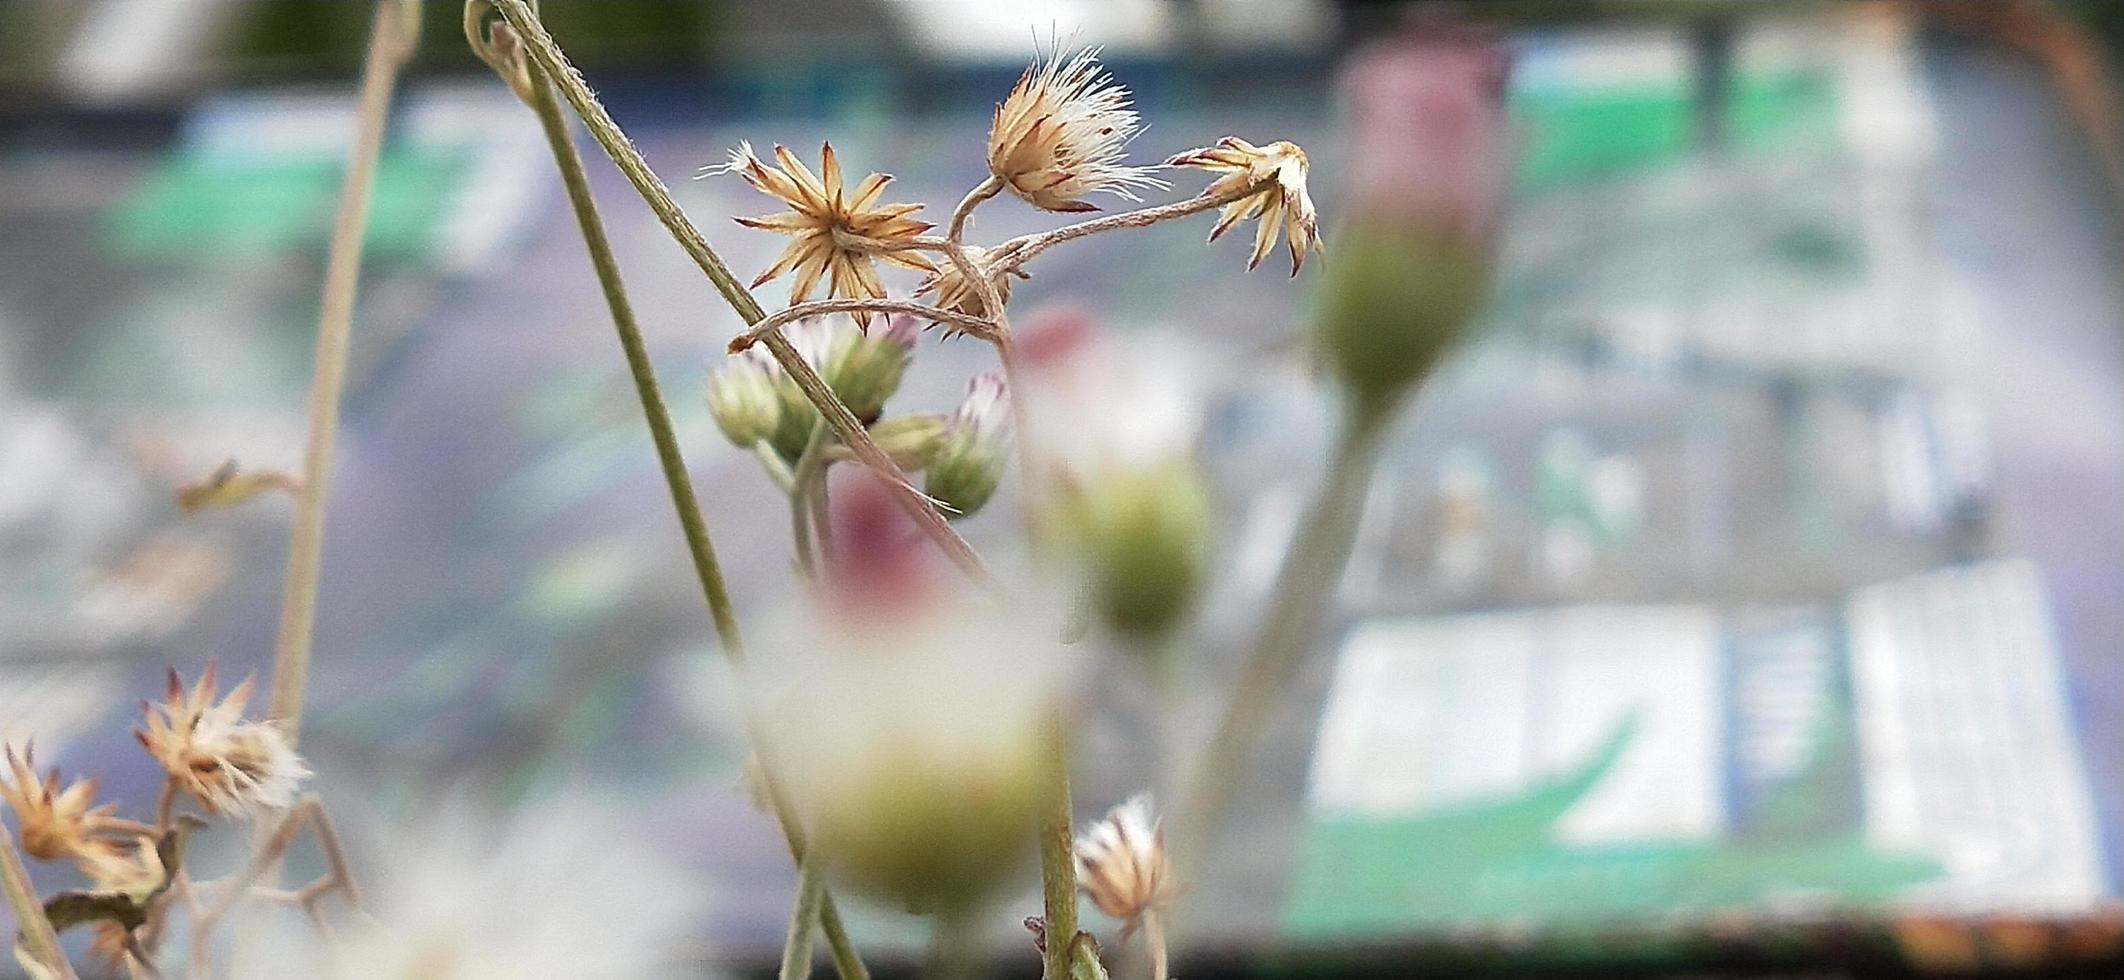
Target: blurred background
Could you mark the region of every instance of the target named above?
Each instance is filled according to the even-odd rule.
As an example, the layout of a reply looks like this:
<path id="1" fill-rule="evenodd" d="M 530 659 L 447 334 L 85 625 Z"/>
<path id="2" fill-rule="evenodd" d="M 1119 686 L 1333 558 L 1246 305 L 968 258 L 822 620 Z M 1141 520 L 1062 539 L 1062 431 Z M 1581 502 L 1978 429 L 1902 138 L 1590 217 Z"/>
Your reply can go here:
<path id="1" fill-rule="evenodd" d="M 685 180 L 741 140 L 806 148 L 829 136 L 848 167 L 895 173 L 898 198 L 944 208 L 980 179 L 990 109 L 1049 38 L 1099 45 L 1150 125 L 1131 157 L 1145 163 L 1229 134 L 1305 145 L 1332 254 L 1338 197 L 1334 68 L 1352 49 L 1424 15 L 1496 21 L 1514 48 L 1515 201 L 1486 330 L 1441 371 L 1394 442 L 1320 656 L 1278 714 L 1268 766 L 1243 775 L 1242 814 L 1189 901 L 1201 935 L 1180 975 L 1845 970 L 2117 968 L 2124 910 L 2124 292 L 2119 289 L 2120 110 L 2109 64 L 2124 5 L 2090 3 L 1575 0 L 1413 4 L 1291 0 L 548 0 L 548 25 L 734 269 L 764 268 L 781 243 L 725 221 L 766 207 L 737 180 Z M 508 800 L 579 782 L 618 796 L 710 896 L 696 960 L 702 968 L 772 966 L 793 885 L 774 827 L 747 802 L 734 706 L 604 312 L 534 118 L 464 50 L 458 4 L 430 0 L 423 45 L 399 97 L 378 177 L 327 542 L 306 749 L 335 808 L 390 814 L 442 793 Z M 319 0 L 0 0 L 0 740 L 36 736 L 40 759 L 105 777 L 106 795 L 141 806 L 160 779 L 126 731 L 166 668 L 263 671 L 272 649 L 289 516 L 278 498 L 187 519 L 172 494 L 224 461 L 295 468 L 326 236 L 348 143 L 369 5 Z M 1184 221 L 1051 254 L 1014 293 L 1013 311 L 1074 302 L 1126 333 L 1161 332 L 1211 396 L 1202 449 L 1219 494 L 1218 580 L 1193 638 L 1186 732 L 1202 728 L 1320 468 L 1333 416 L 1297 342 L 1313 275 L 1241 274 L 1243 248 Z M 768 611 L 791 594 L 781 497 L 712 428 L 699 390 L 739 323 L 592 147 L 584 148 L 742 613 Z M 1161 722 L 1120 677 L 1102 677 L 1076 796 L 1088 818 L 1143 783 L 1134 747 Z M 897 405 L 946 410 L 989 357 L 975 345 L 924 343 Z M 982 210 L 972 238 L 990 242 L 1055 223 L 1008 199 Z M 1007 498 L 964 528 L 976 547 L 1009 557 L 1020 523 Z M 858 935 L 913 950 L 912 919 L 860 907 Z M 993 929 L 1018 951 L 1033 889 Z"/>

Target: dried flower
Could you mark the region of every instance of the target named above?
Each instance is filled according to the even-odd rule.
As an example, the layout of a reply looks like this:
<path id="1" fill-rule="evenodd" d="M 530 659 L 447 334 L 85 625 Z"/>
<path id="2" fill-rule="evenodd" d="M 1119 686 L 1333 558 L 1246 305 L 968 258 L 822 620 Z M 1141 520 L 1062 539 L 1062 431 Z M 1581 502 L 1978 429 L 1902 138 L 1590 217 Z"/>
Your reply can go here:
<path id="1" fill-rule="evenodd" d="M 16 815 L 23 852 L 40 860 L 76 859 L 86 867 L 123 858 L 118 844 L 98 835 L 122 833 L 122 823 L 113 817 L 116 805 L 93 806 L 99 783 L 95 778 L 76 779 L 62 789 L 59 769 L 53 766 L 41 780 L 36 775 L 32 745 L 18 757 L 11 746 L 4 749 L 11 780 L 0 787 L 0 796 Z"/>
<path id="2" fill-rule="evenodd" d="M 174 670 L 170 671 L 165 701 L 145 705 L 145 729 L 135 729 L 135 736 L 175 783 L 211 813 L 218 815 L 262 809 L 283 809 L 292 804 L 300 783 L 312 773 L 275 723 L 244 720 L 243 713 L 252 692 L 253 680 L 248 678 L 217 701 L 216 668 L 211 663 L 188 693 Z"/>
<path id="3" fill-rule="evenodd" d="M 1149 174 L 1151 169 L 1124 165 L 1125 147 L 1139 129 L 1139 116 L 1130 107 L 1128 90 L 1114 82 L 1097 60 L 1099 49 L 1087 47 L 1065 61 L 1059 51 L 1044 63 L 1030 66 L 994 113 L 988 146 L 988 167 L 1013 193 L 1038 208 L 1062 213 L 1099 210 L 1083 198 L 1094 192 L 1106 192 L 1131 201 L 1139 200 L 1130 188 L 1170 186 Z"/>
<path id="4" fill-rule="evenodd" d="M 891 176 L 872 172 L 851 194 L 844 195 L 841 168 L 829 142 L 821 147 L 822 181 L 782 145 L 773 149 L 780 168 L 770 168 L 756 157 L 749 143 L 731 151 L 729 162 L 714 172 L 738 172 L 752 187 L 789 205 L 793 210 L 759 218 L 736 217 L 740 225 L 792 236 L 793 241 L 751 285 L 755 288 L 793 269 L 797 275 L 789 297 L 792 304 L 805 302 L 823 276 L 829 296 L 859 299 L 883 299 L 886 295 L 873 260 L 928 273 L 935 267 L 916 252 L 903 248 L 933 225 L 908 217 L 923 206 L 919 204 L 877 204 Z M 856 314 L 858 325 L 868 327 L 868 314 Z"/>
<path id="5" fill-rule="evenodd" d="M 967 395 L 952 417 L 948 429 L 937 442 L 926 469 L 924 492 L 951 509 L 946 512 L 953 518 L 969 516 L 981 509 L 993 496 L 1007 463 L 1006 449 L 1009 407 L 1001 374 L 989 371 L 970 380 Z"/>
<path id="6" fill-rule="evenodd" d="M 1079 886 L 1101 912 L 1133 929 L 1148 914 L 1160 911 L 1176 896 L 1177 888 L 1160 821 L 1154 821 L 1151 797 L 1142 793 L 1113 809 L 1077 836 L 1074 849 Z"/>
<path id="7" fill-rule="evenodd" d="M 917 286 L 914 295 L 934 294 L 933 304 L 939 308 L 974 316 L 992 316 L 992 311 L 987 310 L 979 291 L 961 273 L 956 263 L 946 261 L 938 263 L 935 271 Z M 1013 269 L 1007 274 L 994 274 L 994 280 L 1000 301 L 1008 303 L 1014 278 L 1028 278 L 1024 272 Z M 985 267 L 991 251 L 971 245 L 964 247 L 968 258 L 976 268 Z M 947 332 L 957 332 L 947 326 Z"/>
<path id="8" fill-rule="evenodd" d="M 1204 197 L 1221 194 L 1273 180 L 1257 192 L 1224 205 L 1208 239 L 1213 242 L 1240 220 L 1259 217 L 1254 248 L 1247 266 L 1251 272 L 1274 246 L 1279 230 L 1283 232 L 1292 259 L 1292 277 L 1298 274 L 1306 254 L 1321 249 L 1317 213 L 1306 187 L 1309 165 L 1305 152 L 1295 144 L 1284 140 L 1258 147 L 1239 138 L 1227 136 L 1215 146 L 1192 150 L 1172 157 L 1166 165 L 1202 169 L 1224 174 L 1204 190 Z"/>

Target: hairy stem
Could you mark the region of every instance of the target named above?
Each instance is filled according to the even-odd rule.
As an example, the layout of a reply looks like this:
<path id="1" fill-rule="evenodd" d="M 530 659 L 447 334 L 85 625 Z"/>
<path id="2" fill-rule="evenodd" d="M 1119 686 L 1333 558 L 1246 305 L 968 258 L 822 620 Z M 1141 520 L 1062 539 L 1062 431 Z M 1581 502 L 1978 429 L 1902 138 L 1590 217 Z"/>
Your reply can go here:
<path id="1" fill-rule="evenodd" d="M 282 593 L 282 606 L 276 642 L 269 715 L 280 723 L 291 745 L 298 739 L 310 664 L 313 626 L 318 593 L 328 487 L 372 187 L 394 87 L 401 68 L 417 44 L 421 0 L 383 0 L 376 5 L 360 88 L 357 132 L 331 233 L 309 401 L 303 475 L 297 499 Z"/>
<path id="2" fill-rule="evenodd" d="M 741 671 L 745 664 L 744 646 L 708 533 L 646 350 L 582 165 L 544 70 L 532 71 L 533 107 L 542 124 L 609 307 L 656 449 L 719 640 L 728 659 Z M 868 974 L 844 928 L 830 895 L 821 895 L 819 919 L 841 980 L 867 980 Z M 763 760 L 762 775 L 773 810 L 792 856 L 801 868 L 805 862 L 806 836 L 778 782 Z M 747 713 L 748 732 L 755 747 L 764 743 L 759 723 Z"/>
<path id="3" fill-rule="evenodd" d="M 1004 179 L 991 174 L 988 178 L 971 190 L 956 207 L 948 224 L 946 238 L 955 243 L 963 241 L 964 228 L 976 207 L 1001 191 L 1005 185 Z"/>
<path id="4" fill-rule="evenodd" d="M 728 345 L 729 353 L 738 353 L 764 341 L 769 334 L 777 333 L 788 324 L 807 318 L 835 313 L 864 312 L 900 313 L 949 325 L 983 339 L 993 336 L 998 326 L 991 320 L 912 301 L 880 299 L 826 299 L 796 304 L 763 318 L 733 338 Z"/>
<path id="5" fill-rule="evenodd" d="M 1038 830 L 1043 892 L 1043 913 L 1046 938 L 1042 973 L 1044 980 L 1070 980 L 1078 919 L 1073 838 L 1073 813 L 1068 767 L 1067 730 L 1058 716 L 1049 720 L 1047 765 L 1050 769 L 1047 794 Z"/>
<path id="6" fill-rule="evenodd" d="M 490 0 L 523 43 L 528 55 L 552 80 L 592 135 L 669 231 L 749 327 L 767 315 L 745 287 L 741 285 L 672 198 L 668 190 L 596 98 L 524 0 Z M 950 559 L 976 581 L 992 588 L 995 584 L 985 565 L 930 501 L 911 484 L 898 466 L 878 447 L 861 424 L 783 337 L 770 333 L 763 342 L 863 465 L 877 472 L 903 510 Z"/>
<path id="7" fill-rule="evenodd" d="M 1240 681 L 1225 703 L 1225 708 L 1177 814 L 1175 845 L 1182 880 L 1191 880 L 1211 849 L 1213 836 L 1235 789 L 1244 784 L 1255 746 L 1319 633 L 1352 550 L 1363 506 L 1382 443 L 1395 415 L 1391 410 L 1353 409 L 1318 497 L 1297 531 L 1275 582 L 1271 609 L 1244 665 Z"/>
<path id="8" fill-rule="evenodd" d="M 1172 204 L 1123 212 L 1012 239 L 996 248 L 990 266 L 998 272 L 1017 268 L 1040 253 L 1058 244 L 1106 231 L 1144 227 L 1223 206 L 1261 191 L 1274 182 L 1270 179 L 1214 195 L 1205 195 Z"/>
<path id="9" fill-rule="evenodd" d="M 778 976 L 782 980 L 804 980 L 811 974 L 812 946 L 812 933 L 817 923 L 824 894 L 823 874 L 815 860 L 805 860 L 799 867 L 798 888 L 790 919 Z"/>
<path id="10" fill-rule="evenodd" d="M 73 980 L 76 976 L 59 943 L 56 932 L 33 890 L 12 833 L 0 823 L 0 888 L 20 932 L 22 948 L 41 965 L 65 980 Z"/>

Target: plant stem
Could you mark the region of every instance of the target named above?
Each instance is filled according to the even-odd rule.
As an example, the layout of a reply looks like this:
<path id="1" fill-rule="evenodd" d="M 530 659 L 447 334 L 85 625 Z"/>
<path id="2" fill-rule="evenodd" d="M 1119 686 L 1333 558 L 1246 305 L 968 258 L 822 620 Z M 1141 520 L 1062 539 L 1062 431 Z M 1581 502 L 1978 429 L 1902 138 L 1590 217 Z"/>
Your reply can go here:
<path id="1" fill-rule="evenodd" d="M 944 980 L 977 980 L 983 975 L 978 938 L 970 913 L 962 911 L 942 912 L 933 916 L 932 961 L 926 975 Z"/>
<path id="2" fill-rule="evenodd" d="M 956 207 L 948 224 L 946 238 L 955 243 L 963 241 L 963 234 L 965 226 L 975 208 L 1001 191 L 1005 183 L 1003 179 L 992 174 L 988 178 L 971 190 Z"/>
<path id="3" fill-rule="evenodd" d="M 298 740 L 306 690 L 318 591 L 329 478 L 363 251 L 362 247 L 376 168 L 397 75 L 417 43 L 420 0 L 382 0 L 376 5 L 360 90 L 356 143 L 351 151 L 330 240 L 309 402 L 303 473 L 295 507 L 275 652 L 269 716 L 279 722 L 291 744 Z"/>
<path id="4" fill-rule="evenodd" d="M 76 976 L 59 943 L 56 932 L 33 890 L 12 833 L 0 823 L 0 889 L 21 933 L 23 948 L 42 965 L 64 980 L 75 980 Z"/>
<path id="5" fill-rule="evenodd" d="M 750 348 L 790 323 L 806 318 L 834 313 L 855 312 L 902 313 L 952 326 L 978 337 L 987 338 L 995 334 L 996 326 L 991 320 L 912 301 L 879 299 L 830 299 L 810 301 L 793 305 L 763 318 L 730 341 L 728 351 L 734 354 Z"/>
<path id="6" fill-rule="evenodd" d="M 791 491 L 793 487 L 794 475 L 789 466 L 767 440 L 755 441 L 751 449 L 753 454 L 772 483 L 785 494 Z"/>
<path id="7" fill-rule="evenodd" d="M 811 935 L 818 919 L 825 893 L 822 873 L 815 859 L 807 859 L 799 865 L 798 888 L 791 915 L 779 972 L 779 980 L 805 980 L 811 973 L 812 949 Z"/>
<path id="8" fill-rule="evenodd" d="M 1058 714 L 1048 721 L 1048 792 L 1039 826 L 1039 845 L 1043 890 L 1043 910 L 1046 938 L 1042 973 L 1044 980 L 1069 980 L 1078 926 L 1071 791 L 1068 770 L 1067 731 Z"/>
<path id="9" fill-rule="evenodd" d="M 1264 190 L 1274 181 L 1270 179 L 1214 195 L 1205 195 L 1172 204 L 1123 212 L 1008 240 L 993 251 L 991 266 L 997 272 L 1017 268 L 1041 252 L 1061 243 L 1105 231 L 1145 227 L 1167 220 L 1183 217 L 1228 204 Z"/>
<path id="10" fill-rule="evenodd" d="M 766 318 L 766 312 L 733 275 L 686 216 L 647 163 L 595 97 L 524 0 L 490 0 L 520 38 L 531 58 L 550 78 L 599 144 L 687 253 L 749 327 Z M 859 421 L 782 336 L 772 333 L 763 339 L 770 351 L 863 465 L 879 473 L 901 508 L 962 570 L 984 586 L 996 588 L 995 581 L 979 558 L 929 500 L 911 484 L 898 466 L 875 444 Z"/>
<path id="11" fill-rule="evenodd" d="M 1143 933 L 1150 956 L 1152 968 L 1152 980 L 1168 980 L 1169 963 L 1166 937 L 1161 915 L 1156 909 L 1145 911 L 1143 918 Z"/>
<path id="12" fill-rule="evenodd" d="M 815 556 L 811 526 L 813 513 L 811 497 L 813 486 L 823 472 L 824 460 L 828 445 L 827 430 L 823 425 L 815 425 L 793 473 L 789 491 L 793 546 L 799 566 L 806 578 L 815 583 L 818 579 L 818 566 Z"/>
<path id="13" fill-rule="evenodd" d="M 634 317 L 580 159 L 543 69 L 532 71 L 533 104 L 552 151 L 603 290 L 656 447 L 658 458 L 725 656 L 742 672 L 746 661 L 738 625 L 673 428 L 656 382 L 653 367 Z M 830 894 L 821 896 L 818 916 L 841 980 L 867 980 L 868 974 L 844 928 Z M 762 780 L 789 849 L 800 869 L 805 865 L 806 837 L 762 752 Z M 761 727 L 748 711 L 747 725 L 753 745 L 765 747 Z"/>
<path id="14" fill-rule="evenodd" d="M 1384 438 L 1395 415 L 1390 406 L 1352 409 L 1317 500 L 1295 535 L 1275 583 L 1271 608 L 1221 717 L 1177 815 L 1176 853 L 1182 880 L 1191 880 L 1210 850 L 1215 830 L 1236 789 L 1245 783 L 1255 745 L 1317 637 L 1351 554 L 1364 502 Z"/>

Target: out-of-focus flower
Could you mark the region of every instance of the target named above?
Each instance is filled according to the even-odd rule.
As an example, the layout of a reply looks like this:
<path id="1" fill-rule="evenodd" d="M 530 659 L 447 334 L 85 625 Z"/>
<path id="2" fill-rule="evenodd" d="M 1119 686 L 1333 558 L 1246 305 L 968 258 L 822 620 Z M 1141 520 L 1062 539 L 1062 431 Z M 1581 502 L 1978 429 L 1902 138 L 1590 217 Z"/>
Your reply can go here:
<path id="1" fill-rule="evenodd" d="M 188 692 L 173 669 L 169 674 L 165 701 L 146 705 L 144 728 L 135 729 L 135 736 L 181 790 L 192 796 L 212 814 L 223 815 L 264 809 L 281 810 L 292 804 L 302 781 L 312 774 L 275 723 L 246 720 L 243 716 L 254 686 L 250 677 L 218 699 L 215 665 L 210 664 Z"/>
<path id="2" fill-rule="evenodd" d="M 1044 475 L 1050 487 L 1035 494 L 1043 527 L 1087 575 L 1096 607 L 1107 624 L 1126 635 L 1153 636 L 1178 626 L 1192 608 L 1202 579 L 1210 525 L 1209 491 L 1193 453 L 1199 411 L 1175 353 L 1145 348 L 1122 352 L 1103 340 L 1088 315 L 1057 310 L 1029 320 L 1026 340 L 1029 417 L 1035 457 L 1053 468 Z"/>
<path id="3" fill-rule="evenodd" d="M 933 303 L 939 308 L 974 316 L 992 316 L 992 311 L 987 310 L 978 290 L 961 274 L 955 262 L 939 261 L 936 270 L 916 287 L 914 295 L 934 295 Z M 1026 278 L 1024 273 L 1012 269 L 1012 273 L 996 275 L 995 281 L 999 300 L 1007 303 L 1011 293 L 1012 278 Z M 979 268 L 990 258 L 989 250 L 970 245 L 965 247 L 968 258 Z"/>
<path id="4" fill-rule="evenodd" d="M 1133 929 L 1147 913 L 1161 912 L 1177 895 L 1177 885 L 1163 836 L 1162 821 L 1154 819 L 1151 798 L 1143 793 L 1118 806 L 1077 835 L 1074 848 L 1079 886 L 1101 912 Z"/>
<path id="5" fill-rule="evenodd" d="M 995 371 L 975 376 L 969 383 L 967 395 L 952 417 L 946 431 L 936 443 L 925 473 L 924 492 L 951 509 L 946 513 L 954 519 L 974 515 L 993 497 L 1007 464 L 1009 407 L 1003 376 Z"/>
<path id="6" fill-rule="evenodd" d="M 754 188 L 789 205 L 793 210 L 760 218 L 736 217 L 743 226 L 792 236 L 793 240 L 775 261 L 750 284 L 755 288 L 793 269 L 796 276 L 790 295 L 791 304 L 805 302 L 823 277 L 830 297 L 882 299 L 887 295 L 875 268 L 876 260 L 927 273 L 935 268 L 925 257 L 903 247 L 933 226 L 909 216 L 924 206 L 919 204 L 880 205 L 878 201 L 891 176 L 873 172 L 852 193 L 844 194 L 841 167 L 830 144 L 821 144 L 822 176 L 815 175 L 783 145 L 773 148 L 779 168 L 766 166 L 746 143 L 730 152 L 729 163 L 710 172 L 737 172 Z M 856 314 L 857 324 L 868 327 L 868 314 Z"/>
<path id="7" fill-rule="evenodd" d="M 1132 189 L 1140 187 L 1164 188 L 1168 184 L 1150 175 L 1150 168 L 1124 165 L 1125 149 L 1141 125 L 1125 88 L 1115 83 L 1098 62 L 1099 48 L 1085 48 L 1065 60 L 1060 50 L 1045 62 L 1030 66 L 995 112 L 988 143 L 988 167 L 1015 194 L 1036 207 L 1057 212 L 1089 212 L 1098 208 L 1083 198 L 1104 191 L 1130 201 L 1138 200 Z"/>
<path id="8" fill-rule="evenodd" d="M 780 422 L 780 401 L 777 389 L 778 366 L 763 349 L 752 348 L 731 357 L 709 379 L 706 398 L 710 414 L 727 439 L 740 448 L 748 448 L 774 434 Z"/>
<path id="9" fill-rule="evenodd" d="M 1349 195 L 1337 262 L 1330 268 L 1319 325 L 1332 364 L 1368 410 L 1388 406 L 1429 370 L 1471 322 L 1489 286 L 1511 168 L 1504 103 L 1508 58 L 1494 37 L 1465 28 L 1432 28 L 1359 54 L 1343 78 L 1351 144 L 1346 166 Z"/>
<path id="10" fill-rule="evenodd" d="M 898 390 L 918 338 L 917 320 L 907 316 L 893 316 L 888 328 L 879 332 L 847 331 L 836 336 L 821 374 L 852 413 L 866 424 L 875 421 L 887 400 Z"/>
<path id="11" fill-rule="evenodd" d="M 695 935 L 705 903 L 698 887 L 619 808 L 570 791 L 542 795 L 536 807 L 515 815 L 448 801 L 417 824 L 391 828 L 384 846 L 362 863 L 368 919 L 327 940 L 303 923 L 269 937 L 266 955 L 244 957 L 249 970 L 239 980 L 310 976 L 397 980 L 498 980 L 531 977 L 629 978 L 693 973 L 703 952 Z"/>
<path id="12" fill-rule="evenodd" d="M 1044 795 L 1043 740 L 1065 664 L 1051 626 L 1038 617 L 927 585 L 941 571 L 919 561 L 924 544 L 873 477 L 864 474 L 834 496 L 841 531 L 818 606 L 804 606 L 767 633 L 753 691 L 758 717 L 770 720 L 766 759 L 777 771 L 828 869 L 845 885 L 920 912 L 963 912 L 1012 881 L 1032 854 L 1033 831 Z"/>
<path id="13" fill-rule="evenodd" d="M 1292 277 L 1297 275 L 1307 254 L 1321 249 L 1317 213 L 1306 187 L 1309 163 L 1303 150 L 1292 142 L 1279 141 L 1258 147 L 1236 137 L 1225 137 L 1214 146 L 1192 150 L 1172 157 L 1167 166 L 1193 167 L 1223 174 L 1205 189 L 1203 197 L 1223 194 L 1272 180 L 1259 191 L 1223 206 L 1208 239 L 1213 242 L 1242 219 L 1259 218 L 1256 239 L 1247 267 L 1251 272 L 1274 246 L 1280 231 L 1286 240 L 1292 263 Z"/>
<path id="14" fill-rule="evenodd" d="M 32 745 L 18 757 L 11 746 L 4 749 L 10 779 L 0 786 L 0 796 L 16 816 L 22 850 L 33 858 L 48 861 L 72 858 L 88 866 L 123 858 L 120 846 L 105 835 L 123 833 L 113 804 L 94 806 L 99 781 L 93 778 L 79 778 L 61 788 L 60 770 L 53 766 L 40 781 L 36 773 Z"/>
<path id="15" fill-rule="evenodd" d="M 868 429 L 875 444 L 905 471 L 916 471 L 928 466 L 937 454 L 940 443 L 951 429 L 951 418 L 935 413 L 916 413 L 883 419 Z M 856 457 L 844 447 L 836 446 L 833 458 L 839 461 L 851 461 Z"/>

